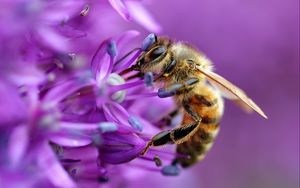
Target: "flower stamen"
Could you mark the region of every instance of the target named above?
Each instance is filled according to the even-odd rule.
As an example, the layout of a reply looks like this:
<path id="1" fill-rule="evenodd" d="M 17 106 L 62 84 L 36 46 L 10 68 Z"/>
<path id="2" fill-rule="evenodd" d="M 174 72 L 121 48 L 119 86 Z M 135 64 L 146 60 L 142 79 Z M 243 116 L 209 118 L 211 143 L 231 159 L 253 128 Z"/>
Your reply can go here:
<path id="1" fill-rule="evenodd" d="M 129 116 L 128 121 L 131 126 L 135 129 L 141 132 L 143 130 L 143 126 L 138 118 L 134 116 Z"/>
<path id="2" fill-rule="evenodd" d="M 176 176 L 180 174 L 180 170 L 178 166 L 174 165 L 167 165 L 169 166 L 164 166 L 161 170 L 162 174 L 166 176 Z"/>
<path id="3" fill-rule="evenodd" d="M 112 100 L 117 102 L 119 103 L 123 102 L 126 96 L 126 91 L 123 90 L 129 87 L 127 86 L 130 86 L 130 84 L 125 84 L 125 80 L 119 75 L 115 73 L 111 73 L 113 74 L 110 74 L 107 80 L 107 83 L 114 86 L 114 87 L 111 88 L 110 92 L 113 93 L 111 97 Z M 136 85 L 135 83 L 134 85 Z"/>
<path id="4" fill-rule="evenodd" d="M 113 58 L 115 58 L 117 54 L 117 50 L 116 43 L 114 40 L 112 40 L 108 43 L 107 48 L 107 53 Z"/>
<path id="5" fill-rule="evenodd" d="M 156 154 L 153 159 L 157 167 L 158 167 L 162 166 L 162 162 L 160 158 L 159 158 Z"/>
<path id="6" fill-rule="evenodd" d="M 151 72 L 147 72 L 144 76 L 144 82 L 147 87 L 152 86 L 153 86 L 153 80 L 154 82 L 153 73 Z"/>
<path id="7" fill-rule="evenodd" d="M 100 129 L 102 133 L 111 132 L 113 132 L 117 130 L 118 128 L 116 124 L 112 122 L 102 122 L 100 123 L 99 124 L 99 129 Z"/>
<path id="8" fill-rule="evenodd" d="M 157 39 L 155 34 L 152 33 L 150 34 L 146 37 L 142 43 L 141 49 L 144 51 L 146 51 L 152 44 L 156 42 Z"/>

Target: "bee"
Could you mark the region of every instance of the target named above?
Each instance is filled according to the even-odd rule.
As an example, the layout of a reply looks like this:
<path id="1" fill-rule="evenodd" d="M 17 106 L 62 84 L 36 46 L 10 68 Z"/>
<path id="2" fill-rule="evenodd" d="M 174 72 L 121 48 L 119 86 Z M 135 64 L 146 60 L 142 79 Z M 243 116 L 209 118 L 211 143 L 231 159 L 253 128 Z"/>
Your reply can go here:
<path id="1" fill-rule="evenodd" d="M 238 102 L 244 108 L 248 110 L 254 110 L 263 117 L 267 119 L 265 114 L 243 91 L 219 75 L 213 72 L 213 66 L 211 61 L 202 53 L 187 43 L 173 41 L 167 37 L 158 37 L 152 33 L 153 41 L 147 46 L 137 59 L 135 64 L 128 69 L 138 71 L 139 74 L 145 74 L 151 72 L 154 76 L 154 83 L 161 83 L 162 87 L 158 89 L 158 96 L 162 98 L 167 97 L 173 97 L 176 103 L 177 107 L 183 111 L 183 118 L 180 126 L 170 130 L 164 130 L 153 136 L 141 154 L 144 155 L 151 146 L 159 146 L 167 144 L 177 144 L 176 150 L 179 155 L 173 162 L 178 163 L 183 167 L 188 167 L 203 159 L 212 146 L 215 139 L 219 131 L 219 126 L 224 110 L 224 103 L 223 98 L 225 97 Z"/>

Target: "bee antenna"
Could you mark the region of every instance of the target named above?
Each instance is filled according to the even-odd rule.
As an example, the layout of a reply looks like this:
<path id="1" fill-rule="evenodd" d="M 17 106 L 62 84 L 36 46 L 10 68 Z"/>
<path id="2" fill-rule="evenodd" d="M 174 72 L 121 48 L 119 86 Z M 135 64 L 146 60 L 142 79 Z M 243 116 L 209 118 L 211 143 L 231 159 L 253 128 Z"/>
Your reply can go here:
<path id="1" fill-rule="evenodd" d="M 123 75 L 128 73 L 134 70 L 132 66 L 120 72 L 119 75 Z"/>
<path id="2" fill-rule="evenodd" d="M 115 62 L 115 65 L 117 65 L 130 55 L 134 52 L 138 50 L 141 50 L 141 48 L 135 48 L 133 49 L 127 53 L 122 57 Z"/>

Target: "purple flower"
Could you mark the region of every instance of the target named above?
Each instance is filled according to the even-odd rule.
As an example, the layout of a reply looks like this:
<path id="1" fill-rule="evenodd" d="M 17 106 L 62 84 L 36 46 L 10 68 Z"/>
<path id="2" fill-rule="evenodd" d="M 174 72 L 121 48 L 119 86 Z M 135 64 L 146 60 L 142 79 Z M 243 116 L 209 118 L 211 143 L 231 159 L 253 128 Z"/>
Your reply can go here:
<path id="1" fill-rule="evenodd" d="M 176 107 L 170 99 L 158 99 L 156 90 L 151 87 L 153 81 L 150 73 L 146 75 L 144 81 L 140 78 L 130 78 L 133 73 L 123 74 L 123 70 L 132 65 L 141 52 L 151 43 L 151 35 L 144 40 L 143 44 L 134 42 L 140 32 L 133 30 L 126 31 L 117 24 L 124 20 L 117 20 L 122 17 L 129 21 L 133 21 L 152 31 L 158 32 L 161 28 L 152 18 L 139 1 L 87 1 L 83 0 L 51 1 L 36 0 L 28 1 L 2 1 L 0 8 L 0 40 L 1 44 L 0 51 L 0 151 L 0 187 L 97 187 L 104 182 L 109 186 L 119 186 L 121 182 L 131 181 L 124 175 L 115 172 L 121 171 L 126 172 L 138 170 L 143 173 L 153 171 L 167 175 L 177 175 L 179 171 L 177 167 L 170 165 L 175 156 L 172 146 L 163 148 L 152 148 L 143 156 L 139 155 L 153 135 L 160 131 L 160 120 Z M 138 46 L 127 56 L 128 46 Z M 142 103 L 147 104 L 153 104 L 150 110 L 143 107 Z M 111 18 L 115 19 L 116 24 L 109 26 Z M 115 17 L 114 8 L 121 16 Z"/>

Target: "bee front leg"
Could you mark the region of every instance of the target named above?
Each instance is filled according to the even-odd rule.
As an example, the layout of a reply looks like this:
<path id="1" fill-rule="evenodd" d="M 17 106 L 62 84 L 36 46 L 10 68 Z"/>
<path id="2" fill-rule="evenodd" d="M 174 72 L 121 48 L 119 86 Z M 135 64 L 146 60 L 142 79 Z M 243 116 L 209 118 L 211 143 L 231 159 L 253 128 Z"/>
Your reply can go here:
<path id="1" fill-rule="evenodd" d="M 158 91 L 158 95 L 160 98 L 164 98 L 173 96 L 177 94 L 180 94 L 188 92 L 195 84 L 199 82 L 199 79 L 197 78 L 190 78 L 188 79 L 182 83 L 174 83 L 169 86 L 164 88 L 160 88 Z"/>
<path id="2" fill-rule="evenodd" d="M 182 143 L 186 141 L 192 136 L 193 136 L 198 129 L 201 121 L 202 119 L 198 114 L 193 111 L 187 102 L 183 102 L 183 106 L 186 112 L 193 118 L 194 122 L 191 123 L 178 128 L 173 129 L 160 132 L 153 137 L 148 143 L 144 150 L 141 153 L 141 155 L 144 155 L 148 150 L 151 146 L 159 146 L 167 144 L 178 144 Z"/>
<path id="3" fill-rule="evenodd" d="M 190 91 L 190 90 L 199 80 L 196 78 L 190 78 L 188 79 L 182 83 L 175 83 L 169 86 L 164 88 L 160 88 L 158 92 L 158 96 L 162 98 L 169 97 L 178 94 L 182 94 Z M 171 122 L 174 117 L 178 114 L 179 110 L 178 107 L 177 109 L 168 114 L 168 116 L 166 116 L 161 119 L 161 123 L 164 125 L 171 125 Z"/>

